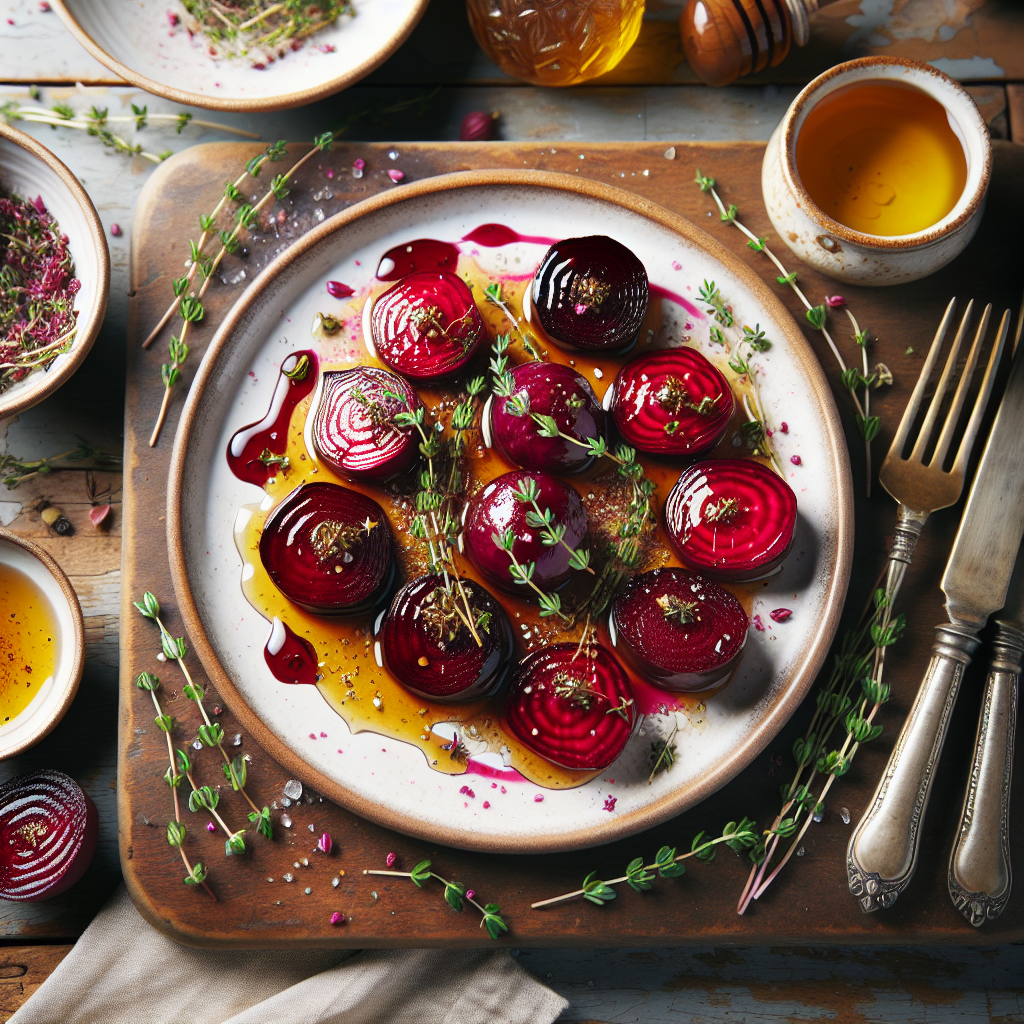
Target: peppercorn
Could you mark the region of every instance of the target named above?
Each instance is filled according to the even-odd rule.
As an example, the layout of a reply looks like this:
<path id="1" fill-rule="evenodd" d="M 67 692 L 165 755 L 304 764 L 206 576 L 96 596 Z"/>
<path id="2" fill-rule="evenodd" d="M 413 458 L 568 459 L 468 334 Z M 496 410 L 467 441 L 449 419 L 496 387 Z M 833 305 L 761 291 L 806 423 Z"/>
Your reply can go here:
<path id="1" fill-rule="evenodd" d="M 63 536 L 70 536 L 75 532 L 73 524 L 67 518 L 62 515 L 53 523 L 53 528 L 58 535 Z"/>

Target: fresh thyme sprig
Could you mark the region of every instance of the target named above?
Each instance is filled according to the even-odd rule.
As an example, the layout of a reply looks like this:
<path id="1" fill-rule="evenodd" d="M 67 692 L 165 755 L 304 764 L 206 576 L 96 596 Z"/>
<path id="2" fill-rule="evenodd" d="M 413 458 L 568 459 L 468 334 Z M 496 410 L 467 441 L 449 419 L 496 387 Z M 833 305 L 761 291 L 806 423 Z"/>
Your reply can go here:
<path id="1" fill-rule="evenodd" d="M 714 859 L 717 846 L 723 843 L 738 853 L 754 846 L 759 840 L 752 820 L 744 818 L 739 822 L 728 822 L 719 838 L 706 839 L 703 831 L 694 837 L 689 852 L 678 854 L 675 848 L 663 846 L 656 852 L 653 863 L 645 864 L 641 856 L 628 863 L 625 875 L 605 881 L 596 878 L 596 872 L 591 872 L 584 880 L 580 889 L 530 904 L 532 910 L 580 897 L 600 907 L 618 897 L 613 887 L 624 882 L 638 892 L 650 890 L 658 878 L 680 877 L 687 870 L 682 862 L 692 857 L 708 862 Z"/>
<path id="2" fill-rule="evenodd" d="M 862 372 L 848 366 L 827 328 L 828 310 L 846 307 L 845 300 L 838 296 L 827 297 L 821 305 L 813 306 L 797 283 L 797 272 L 789 272 L 768 246 L 764 237 L 758 237 L 739 221 L 737 207 L 731 203 L 727 209 L 715 188 L 716 179 L 701 174 L 698 168 L 695 180 L 702 192 L 709 193 L 719 209 L 721 221 L 737 228 L 748 238 L 748 247 L 767 256 L 779 271 L 776 282 L 790 287 L 804 306 L 807 322 L 824 337 L 840 367 L 844 387 L 850 394 L 856 413 L 856 425 L 864 441 L 866 465 L 865 484 L 866 496 L 870 497 L 872 480 L 871 457 L 871 443 L 880 428 L 880 418 L 870 415 L 870 388 L 892 383 L 892 376 L 883 364 L 879 364 L 874 375 L 868 372 L 867 334 L 861 330 L 853 314 L 846 310 L 855 334 L 855 340 L 861 352 Z M 862 400 L 857 393 L 857 387 L 862 388 Z"/>
<path id="3" fill-rule="evenodd" d="M 651 756 L 651 762 L 652 766 L 648 782 L 650 786 L 659 773 L 671 770 L 675 762 L 677 751 L 674 741 L 679 729 L 679 720 L 675 718 L 671 732 L 663 741 L 652 743 Z"/>
<path id="4" fill-rule="evenodd" d="M 535 562 L 521 563 L 513 551 L 517 536 L 512 528 L 507 528 L 501 533 L 493 533 L 491 538 L 494 545 L 507 554 L 510 560 L 509 572 L 516 584 L 525 586 L 534 591 L 537 597 L 541 617 L 557 616 L 565 623 L 571 622 L 571 618 L 562 611 L 560 595 L 556 592 L 549 593 L 541 588 L 533 579 L 536 566 Z"/>
<path id="5" fill-rule="evenodd" d="M 219 803 L 219 792 L 209 786 L 198 786 L 191 772 L 191 763 L 187 754 L 178 749 L 178 767 L 188 780 L 192 790 L 189 796 L 189 809 L 194 813 L 205 810 L 215 819 L 228 838 L 225 843 L 225 856 L 238 855 L 245 853 L 244 830 L 233 831 L 225 822 L 217 810 Z"/>
<path id="6" fill-rule="evenodd" d="M 562 546 L 569 554 L 569 564 L 572 569 L 579 571 L 586 571 L 595 576 L 593 568 L 589 565 L 590 553 L 588 549 L 574 549 L 564 540 L 566 525 L 558 523 L 551 508 L 542 508 L 539 504 L 540 490 L 536 480 L 532 477 L 524 477 L 512 497 L 519 503 L 531 506 L 526 513 L 526 523 L 540 532 L 542 543 L 549 547 Z"/>
<path id="7" fill-rule="evenodd" d="M 10 489 L 14 489 L 27 480 L 39 475 L 47 475 L 53 472 L 70 470 L 87 471 L 95 469 L 120 470 L 122 463 L 122 457 L 96 449 L 82 442 L 74 448 L 61 454 L 37 460 L 26 460 L 9 453 L 0 453 L 0 480 Z"/>
<path id="8" fill-rule="evenodd" d="M 514 316 L 504 297 L 501 281 L 494 281 L 484 289 L 485 299 L 499 308 L 508 322 L 518 334 L 520 339 L 527 354 L 531 359 L 540 360 L 543 355 L 530 338 L 522 329 L 518 318 Z M 506 335 L 506 349 L 508 344 L 508 339 Z"/>
<path id="9" fill-rule="evenodd" d="M 474 898 L 476 894 L 461 883 L 449 881 L 431 870 L 431 861 L 425 860 L 418 863 L 410 872 L 364 869 L 363 875 L 385 876 L 410 878 L 418 888 L 423 888 L 432 877 L 444 885 L 444 899 L 456 912 L 463 911 L 463 900 L 467 901 L 482 914 L 480 927 L 485 928 L 492 939 L 496 939 L 509 930 L 502 918 L 499 905 L 495 903 L 482 905 Z"/>
<path id="10" fill-rule="evenodd" d="M 258 134 L 226 125 L 195 118 L 191 113 L 183 111 L 179 113 L 149 113 L 147 106 L 132 105 L 133 115 L 109 115 L 107 108 L 99 108 L 94 105 L 87 111 L 76 112 L 68 103 L 61 101 L 49 107 L 38 105 L 21 105 L 16 100 L 0 105 L 0 115 L 9 125 L 20 121 L 48 125 L 55 129 L 66 128 L 80 130 L 99 139 L 102 144 L 117 153 L 140 157 L 157 165 L 172 154 L 171 150 L 155 153 L 147 151 L 138 143 L 131 143 L 110 129 L 109 125 L 118 124 L 134 125 L 136 130 L 142 130 L 151 122 L 175 123 L 179 135 L 188 123 L 257 140 Z"/>
<path id="11" fill-rule="evenodd" d="M 150 592 L 145 592 L 141 601 L 133 603 L 141 615 L 157 623 L 160 633 L 163 656 L 176 664 L 187 682 L 183 692 L 186 697 L 196 703 L 200 711 L 203 721 L 198 730 L 198 737 L 205 747 L 217 747 L 222 755 L 222 768 L 233 789 L 241 794 L 250 807 L 249 819 L 266 838 L 273 838 L 273 832 L 269 807 L 259 808 L 249 796 L 245 788 L 247 773 L 243 757 L 230 758 L 223 745 L 224 732 L 221 725 L 210 720 L 203 703 L 205 692 L 201 686 L 194 681 L 184 661 L 187 646 L 183 638 L 174 638 L 168 631 L 160 618 L 160 606 L 156 597 Z"/>
<path id="12" fill-rule="evenodd" d="M 876 588 L 856 627 L 846 633 L 828 680 L 816 694 L 815 711 L 803 737 L 796 740 L 792 751 L 798 766 L 793 780 L 782 788 L 783 805 L 761 843 L 750 854 L 754 863 L 736 909 L 742 915 L 752 900 L 759 898 L 798 850 L 809 825 L 824 812 L 824 800 L 836 779 L 847 773 L 860 746 L 879 737 L 883 726 L 873 723 L 878 710 L 889 700 L 890 690 L 882 681 L 886 650 L 900 639 L 905 628 L 905 616 L 891 614 L 895 593 L 888 586 Z M 793 839 L 781 860 L 768 872 L 781 839 Z M 831 737 L 841 727 L 846 733 L 840 745 L 829 749 Z"/>
<path id="13" fill-rule="evenodd" d="M 178 850 L 188 873 L 183 880 L 186 885 L 200 885 L 216 901 L 216 896 L 206 883 L 207 871 L 201 862 L 192 863 L 182 847 L 188 831 L 181 818 L 178 788 L 184 776 L 179 770 L 174 748 L 171 741 L 170 734 L 173 724 L 173 719 L 164 713 L 155 692 L 159 687 L 159 677 L 143 671 L 137 678 L 137 687 L 150 693 L 156 712 L 155 724 L 165 736 L 168 750 L 169 767 L 164 777 L 172 791 L 174 810 L 174 819 L 167 824 L 167 838 L 169 845 Z M 187 761 L 185 755 L 180 750 L 176 753 Z"/>

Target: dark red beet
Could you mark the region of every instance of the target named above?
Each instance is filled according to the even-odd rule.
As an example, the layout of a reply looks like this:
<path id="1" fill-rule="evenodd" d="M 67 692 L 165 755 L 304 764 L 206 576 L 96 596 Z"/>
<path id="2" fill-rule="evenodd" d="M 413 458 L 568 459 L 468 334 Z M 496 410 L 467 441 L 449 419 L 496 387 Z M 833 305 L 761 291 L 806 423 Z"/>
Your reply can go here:
<path id="1" fill-rule="evenodd" d="M 422 385 L 456 374 L 473 358 L 484 337 L 484 326 L 470 290 L 464 281 L 452 273 L 420 272 L 405 277 L 381 295 L 374 303 L 370 318 L 373 344 L 380 359 L 394 370 Z"/>
<path id="2" fill-rule="evenodd" d="M 660 568 L 632 577 L 616 599 L 612 611 L 616 652 L 622 654 L 645 679 L 665 689 L 683 691 L 705 689 L 733 672 L 746 639 L 749 620 L 740 602 L 720 585 L 680 568 Z"/>
<path id="3" fill-rule="evenodd" d="M 752 460 L 719 459 L 700 462 L 683 472 L 666 501 L 665 516 L 667 532 L 682 561 L 692 569 L 711 578 L 729 581 L 749 581 L 772 575 L 778 568 L 792 545 L 796 522 L 797 502 L 792 490 L 775 472 Z"/>
<path id="4" fill-rule="evenodd" d="M 535 564 L 532 580 L 543 590 L 550 591 L 563 585 L 571 576 L 570 553 L 563 545 L 545 545 L 539 530 L 528 522 L 528 513 L 534 512 L 532 505 L 517 500 L 516 493 L 529 478 L 535 481 L 539 491 L 537 502 L 541 509 L 550 509 L 557 523 L 565 526 L 564 540 L 570 549 L 577 549 L 587 534 L 587 517 L 578 493 L 570 486 L 555 478 L 540 472 L 515 471 L 496 477 L 473 502 L 466 519 L 464 542 L 466 552 L 489 582 L 502 589 L 522 597 L 529 597 L 530 593 L 526 586 L 515 582 L 509 570 L 511 556 L 495 542 L 509 530 L 514 538 L 511 553 L 521 565 Z"/>
<path id="5" fill-rule="evenodd" d="M 329 483 L 307 483 L 293 490 L 267 518 L 260 541 L 260 558 L 271 579 L 292 602 L 317 613 L 345 613 L 365 611 L 383 598 L 393 577 L 393 537 L 386 513 L 374 500 L 358 492 Z"/>
<path id="6" fill-rule="evenodd" d="M 381 646 L 386 667 L 398 682 L 421 697 L 443 701 L 462 701 L 490 696 L 503 684 L 509 672 L 514 646 L 511 624 L 500 604 L 480 584 L 464 580 L 463 586 L 482 644 L 478 644 L 454 608 L 453 601 L 465 613 L 465 606 L 453 580 L 450 597 L 440 575 L 424 575 L 410 582 L 395 597 L 382 625 Z M 478 622 L 481 615 L 490 616 L 484 622 Z"/>
<path id="7" fill-rule="evenodd" d="M 0 786 L 0 898 L 15 901 L 41 901 L 63 892 L 80 879 L 92 860 L 98 836 L 98 814 L 93 802 L 74 780 L 59 771 L 42 769 L 21 775 Z"/>
<path id="8" fill-rule="evenodd" d="M 531 362 L 516 366 L 510 371 L 515 385 L 514 400 L 495 396 L 491 404 L 490 423 L 493 443 L 507 460 L 526 469 L 562 473 L 583 471 L 594 461 L 587 447 L 559 437 L 543 437 L 530 413 L 552 417 L 561 431 L 583 441 L 600 438 L 604 435 L 606 417 L 586 378 L 567 365 L 545 362 Z M 526 405 L 530 412 L 515 416 L 508 411 L 518 405 Z"/>
<path id="9" fill-rule="evenodd" d="M 399 376 L 383 369 L 361 366 L 348 370 L 323 373 L 312 425 L 311 440 L 318 456 L 338 472 L 362 479 L 383 480 L 407 471 L 417 462 L 419 438 L 413 428 L 399 429 L 393 424 L 395 414 L 408 408 L 414 412 L 422 404 L 415 389 Z"/>
<path id="10" fill-rule="evenodd" d="M 640 451 L 652 454 L 697 457 L 709 451 L 720 441 L 726 430 L 734 407 L 733 395 L 724 375 L 695 349 L 685 347 L 653 352 L 635 359 L 623 367 L 615 381 L 612 412 L 616 425 L 625 440 Z"/>
<path id="11" fill-rule="evenodd" d="M 634 342 L 649 303 L 649 284 L 644 266 L 631 250 L 609 237 L 597 235 L 557 241 L 545 255 L 534 277 L 529 294 L 536 320 L 550 338 L 565 348 L 604 351 L 622 350 Z"/>
<path id="12" fill-rule="evenodd" d="M 506 704 L 505 717 L 508 728 L 522 743 L 545 759 L 565 768 L 577 770 L 604 770 L 621 754 L 638 719 L 632 690 L 625 672 L 607 649 L 597 643 L 580 650 L 577 643 L 556 643 L 548 646 L 530 655 L 519 664 L 512 682 Z"/>

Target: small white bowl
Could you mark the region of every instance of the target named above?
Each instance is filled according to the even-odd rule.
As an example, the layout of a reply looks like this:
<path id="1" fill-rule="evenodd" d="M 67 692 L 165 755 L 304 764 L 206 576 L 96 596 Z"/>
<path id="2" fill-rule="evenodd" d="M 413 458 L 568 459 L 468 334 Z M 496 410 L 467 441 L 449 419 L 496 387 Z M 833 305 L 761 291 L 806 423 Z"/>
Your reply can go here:
<path id="1" fill-rule="evenodd" d="M 109 253 L 102 225 L 90 198 L 79 181 L 56 156 L 30 136 L 0 123 L 0 186 L 24 199 L 41 198 L 66 235 L 81 288 L 75 297 L 74 307 L 78 312 L 78 328 L 70 348 L 55 359 L 46 370 L 37 369 L 0 394 L 0 421 L 25 411 L 53 393 L 75 372 L 92 346 L 103 320 L 109 293 Z"/>
<path id="2" fill-rule="evenodd" d="M 45 681 L 27 707 L 11 721 L 0 725 L 0 761 L 10 758 L 36 744 L 48 734 L 62 718 L 74 699 L 83 673 L 85 646 L 83 618 L 78 598 L 67 577 L 51 556 L 38 546 L 0 527 L 0 564 L 18 569 L 33 581 L 49 602 L 55 618 L 57 653 L 53 675 Z"/>
<path id="3" fill-rule="evenodd" d="M 262 112 L 297 107 L 324 98 L 356 83 L 383 63 L 405 41 L 425 11 L 428 0 L 352 0 L 356 16 L 343 15 L 336 23 L 304 41 L 303 46 L 262 69 L 255 69 L 244 59 L 213 60 L 201 36 L 190 37 L 183 24 L 172 26 L 168 15 L 184 9 L 165 0 L 53 0 L 53 7 L 80 43 L 98 60 L 118 76 L 151 93 L 179 103 L 219 110 Z"/>
<path id="4" fill-rule="evenodd" d="M 978 108 L 962 86 L 930 65 L 897 58 L 867 57 L 833 67 L 804 87 L 769 140 L 762 167 L 762 189 L 767 213 L 778 235 L 803 262 L 840 281 L 863 285 L 892 285 L 921 279 L 949 263 L 968 245 L 980 222 L 991 172 L 992 156 L 989 134 Z M 828 94 L 857 82 L 889 80 L 917 87 L 945 106 L 951 126 L 961 142 L 967 162 L 967 181 L 958 202 L 944 218 L 920 232 L 895 236 L 877 236 L 859 232 L 832 219 L 814 203 L 799 177 L 796 158 L 797 136 L 810 111 Z"/>

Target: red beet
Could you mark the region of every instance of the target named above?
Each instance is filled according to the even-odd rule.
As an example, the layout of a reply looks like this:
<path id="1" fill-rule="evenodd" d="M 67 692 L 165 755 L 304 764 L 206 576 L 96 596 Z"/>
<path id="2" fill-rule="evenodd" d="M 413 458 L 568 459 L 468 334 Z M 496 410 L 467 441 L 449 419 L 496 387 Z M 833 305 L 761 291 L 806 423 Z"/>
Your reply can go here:
<path id="1" fill-rule="evenodd" d="M 561 363 L 531 362 L 515 366 L 510 372 L 516 389 L 512 399 L 495 397 L 491 405 L 490 422 L 493 443 L 507 460 L 526 469 L 562 473 L 583 471 L 594 461 L 586 446 L 558 437 L 544 437 L 539 433 L 540 427 L 531 414 L 552 417 L 560 431 L 583 441 L 600 438 L 604 434 L 606 417 L 585 377 Z M 523 410 L 519 416 L 512 413 L 517 410 Z"/>
<path id="2" fill-rule="evenodd" d="M 439 701 L 460 701 L 490 696 L 501 686 L 509 672 L 514 646 L 512 627 L 502 607 L 481 585 L 473 581 L 464 581 L 463 586 L 481 642 L 477 643 L 455 609 L 465 612 L 465 606 L 453 580 L 450 591 L 445 590 L 443 577 L 436 575 L 424 575 L 410 582 L 395 597 L 382 625 L 381 646 L 386 667 L 401 684 L 418 695 Z"/>
<path id="3" fill-rule="evenodd" d="M 98 835 L 98 814 L 93 802 L 74 780 L 59 771 L 42 769 L 21 775 L 0 786 L 0 898 L 15 901 L 41 901 L 65 891 L 81 878 L 93 858 Z"/>
<path id="4" fill-rule="evenodd" d="M 651 682 L 666 689 L 683 691 L 705 689 L 733 672 L 746 639 L 748 618 L 740 602 L 720 585 L 680 568 L 659 568 L 631 578 L 613 603 L 612 616 L 616 648 L 637 671 Z"/>
<path id="5" fill-rule="evenodd" d="M 462 279 L 449 272 L 421 272 L 408 275 L 375 300 L 370 318 L 373 344 L 380 359 L 393 369 L 417 383 L 426 384 L 455 374 L 473 358 L 484 337 L 484 325 L 469 288 Z"/>
<path id="6" fill-rule="evenodd" d="M 792 545 L 796 521 L 797 503 L 792 490 L 775 472 L 752 460 L 719 459 L 700 462 L 683 472 L 670 494 L 665 507 L 666 530 L 682 561 L 692 569 L 711 578 L 729 581 L 751 581 L 771 575 L 778 569 Z"/>
<path id="7" fill-rule="evenodd" d="M 733 411 L 734 401 L 729 385 L 723 374 L 695 349 L 685 347 L 654 352 L 637 358 L 623 367 L 615 381 L 612 412 L 616 425 L 625 440 L 640 451 L 652 454 L 697 457 L 709 451 L 720 441 L 726 430 Z"/>
<path id="8" fill-rule="evenodd" d="M 531 654 L 520 663 L 512 682 L 506 704 L 505 717 L 508 728 L 523 744 L 544 758 L 565 768 L 580 770 L 604 770 L 621 754 L 638 719 L 632 690 L 625 672 L 606 648 L 598 644 L 580 649 L 577 643 L 556 643 Z"/>
<path id="9" fill-rule="evenodd" d="M 374 500 L 356 491 L 328 483 L 304 483 L 289 494 L 267 518 L 260 541 L 260 558 L 270 577 L 289 600 L 311 611 L 325 613 L 353 613 L 367 610 L 384 597 L 393 577 L 393 538 L 387 515 Z"/>
<path id="10" fill-rule="evenodd" d="M 489 582 L 502 589 L 522 597 L 531 596 L 526 585 L 516 583 L 510 571 L 512 561 L 509 552 L 500 547 L 498 541 L 507 536 L 514 538 L 510 554 L 523 566 L 534 563 L 533 580 L 542 590 L 551 591 L 563 585 L 571 576 L 570 553 L 562 544 L 549 545 L 545 543 L 540 531 L 532 522 L 537 510 L 515 497 L 527 480 L 533 480 L 538 488 L 537 503 L 541 510 L 550 509 L 555 522 L 565 527 L 564 542 L 573 551 L 579 547 L 587 532 L 587 517 L 578 493 L 570 486 L 547 474 L 537 472 L 515 471 L 496 477 L 473 502 L 466 520 L 464 542 L 466 552 Z"/>
<path id="11" fill-rule="evenodd" d="M 414 411 L 422 405 L 417 393 L 405 380 L 389 371 L 367 366 L 360 366 L 349 370 L 324 373 L 318 395 L 311 436 L 317 455 L 338 472 L 362 479 L 383 480 L 408 471 L 417 461 L 419 438 L 413 428 L 399 429 L 393 423 L 396 413 L 408 409 Z"/>
<path id="12" fill-rule="evenodd" d="M 529 294 L 539 324 L 550 338 L 565 348 L 604 351 L 622 350 L 635 341 L 649 302 L 649 284 L 644 266 L 632 251 L 610 237 L 597 235 L 559 241 L 550 247 L 534 277 Z"/>

